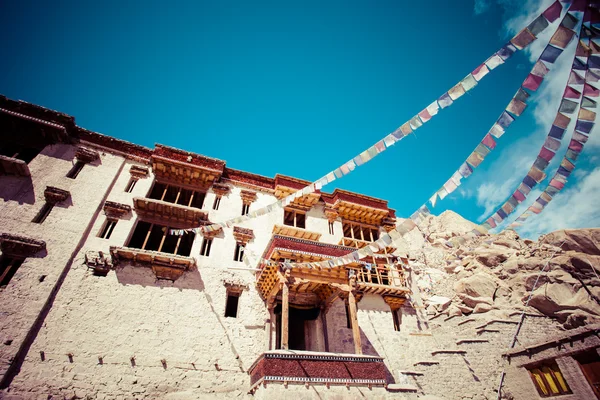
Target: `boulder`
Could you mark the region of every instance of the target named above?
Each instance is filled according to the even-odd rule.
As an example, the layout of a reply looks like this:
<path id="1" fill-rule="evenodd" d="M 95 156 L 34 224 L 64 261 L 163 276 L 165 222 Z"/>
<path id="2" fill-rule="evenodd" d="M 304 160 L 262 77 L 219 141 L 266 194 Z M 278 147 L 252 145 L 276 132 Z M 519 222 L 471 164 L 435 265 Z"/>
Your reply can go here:
<path id="1" fill-rule="evenodd" d="M 458 306 L 454 305 L 452 305 L 447 309 L 448 316 L 462 316 L 463 314 L 461 310 Z"/>
<path id="2" fill-rule="evenodd" d="M 470 296 L 463 294 L 458 294 L 459 299 L 467 306 L 473 308 L 477 305 L 482 303 L 492 305 L 494 300 L 490 297 L 476 297 Z"/>
<path id="3" fill-rule="evenodd" d="M 482 250 L 477 252 L 476 259 L 482 264 L 488 267 L 492 268 L 497 266 L 505 261 L 509 258 L 509 253 L 510 252 L 496 249 L 489 249 Z"/>
<path id="4" fill-rule="evenodd" d="M 600 230 L 599 228 L 587 229 L 565 230 L 556 231 L 541 237 L 540 242 L 557 246 L 567 251 L 574 251 L 592 255 L 600 255 Z"/>
<path id="5" fill-rule="evenodd" d="M 454 285 L 455 292 L 458 294 L 463 294 L 474 297 L 492 297 L 497 286 L 491 275 L 483 273 L 477 273 L 467 278 L 461 279 Z"/>
<path id="6" fill-rule="evenodd" d="M 495 245 L 500 246 L 506 247 L 510 249 L 520 250 L 521 246 L 518 241 L 504 238 L 502 238 L 495 241 L 494 242 Z"/>
<path id="7" fill-rule="evenodd" d="M 488 304 L 484 303 L 478 303 L 473 310 L 473 313 L 484 313 L 492 310 L 492 306 Z"/>

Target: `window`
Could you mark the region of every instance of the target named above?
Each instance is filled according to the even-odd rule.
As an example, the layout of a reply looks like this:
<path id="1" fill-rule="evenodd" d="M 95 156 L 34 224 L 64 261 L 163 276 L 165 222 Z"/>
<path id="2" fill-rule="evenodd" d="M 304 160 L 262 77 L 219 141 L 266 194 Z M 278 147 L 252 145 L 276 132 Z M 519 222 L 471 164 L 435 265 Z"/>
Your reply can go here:
<path id="1" fill-rule="evenodd" d="M 146 250 L 156 251 L 184 256 L 189 256 L 195 236 L 194 232 L 186 232 L 181 236 L 171 235 L 168 233 L 171 227 L 151 223 L 144 221 L 139 221 L 127 245 L 128 247 Z"/>
<path id="2" fill-rule="evenodd" d="M 213 208 L 214 210 L 218 210 L 220 205 L 221 197 L 222 196 L 216 196 L 213 204 Z"/>
<path id="3" fill-rule="evenodd" d="M 579 365 L 586 379 L 590 385 L 596 396 L 596 398 L 600 399 L 600 357 L 598 354 L 598 349 L 595 348 L 573 356 Z"/>
<path id="4" fill-rule="evenodd" d="M 40 223 L 43 223 L 52 210 L 54 206 L 54 204 L 46 202 L 42 207 L 38 213 L 31 222 L 42 224 Z"/>
<path id="5" fill-rule="evenodd" d="M 4 255 L 0 255 L 0 287 L 5 287 L 10 281 L 14 275 L 16 271 L 21 265 L 25 259 L 19 258 L 14 258 L 3 254 Z"/>
<path id="6" fill-rule="evenodd" d="M 250 204 L 248 204 L 244 203 L 242 206 L 242 211 L 241 215 L 246 215 L 250 212 L 249 211 Z"/>
<path id="7" fill-rule="evenodd" d="M 305 213 L 301 212 L 291 209 L 286 209 L 284 212 L 284 224 L 286 225 L 304 229 L 306 227 L 305 220 L 306 222 L 306 217 Z"/>
<path id="8" fill-rule="evenodd" d="M 348 222 L 343 222 L 343 233 L 344 237 L 366 241 L 372 242 L 378 240 L 379 236 L 379 231 L 377 227 Z"/>
<path id="9" fill-rule="evenodd" d="M 108 219 L 107 217 L 106 223 L 105 221 L 104 225 L 99 234 L 99 237 L 105 239 L 109 239 L 117 223 L 117 220 L 113 219 Z"/>
<path id="10" fill-rule="evenodd" d="M 329 234 L 333 235 L 334 233 L 334 224 L 333 222 L 329 222 L 328 227 L 329 225 Z"/>
<path id="11" fill-rule="evenodd" d="M 79 160 L 77 160 L 71 169 L 66 175 L 68 178 L 75 179 L 84 167 L 85 163 Z"/>
<path id="12" fill-rule="evenodd" d="M 130 193 L 132 193 L 135 186 L 137 182 L 137 179 L 135 178 L 131 178 L 128 183 L 125 189 L 125 192 Z"/>
<path id="13" fill-rule="evenodd" d="M 534 367 L 527 368 L 533 382 L 538 392 L 541 397 L 550 397 L 563 395 L 572 393 L 565 380 L 556 362 L 554 360 Z"/>
<path id="14" fill-rule="evenodd" d="M 394 330 L 396 331 L 400 331 L 401 321 L 401 317 L 400 310 L 398 309 L 391 309 L 392 316 L 393 318 Z"/>
<path id="15" fill-rule="evenodd" d="M 156 182 L 147 197 L 153 199 L 200 209 L 202 208 L 205 196 L 204 192 L 197 191 L 176 186 Z"/>
<path id="16" fill-rule="evenodd" d="M 345 304 L 345 311 L 347 326 L 347 328 L 351 329 L 351 321 L 350 316 L 349 305 L 346 301 Z"/>
<path id="17" fill-rule="evenodd" d="M 15 144 L 7 143 L 0 146 L 0 155 L 12 158 L 19 159 L 26 162 L 28 164 L 39 154 L 41 150 L 39 149 L 17 145 Z"/>
<path id="18" fill-rule="evenodd" d="M 201 251 L 200 255 L 208 257 L 210 254 L 211 246 L 212 248 L 212 243 L 213 239 L 211 238 L 206 238 L 206 237 L 203 239 Z"/>
<path id="19" fill-rule="evenodd" d="M 234 261 L 243 261 L 244 253 L 244 245 L 240 243 L 236 243 L 236 245 L 234 257 Z"/>
<path id="20" fill-rule="evenodd" d="M 226 306 L 225 311 L 225 317 L 228 317 L 237 318 L 239 299 L 241 293 L 237 292 L 228 291 L 227 294 Z"/>

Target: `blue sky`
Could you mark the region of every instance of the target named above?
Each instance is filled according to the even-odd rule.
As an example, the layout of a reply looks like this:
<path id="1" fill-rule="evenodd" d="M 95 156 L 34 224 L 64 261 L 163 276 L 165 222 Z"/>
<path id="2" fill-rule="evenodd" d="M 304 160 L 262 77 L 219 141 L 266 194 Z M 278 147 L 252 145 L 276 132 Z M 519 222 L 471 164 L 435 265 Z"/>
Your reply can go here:
<path id="1" fill-rule="evenodd" d="M 280 173 L 313 181 L 364 150 L 420 111 L 484 61 L 541 10 L 549 1 L 431 1 L 425 2 L 382 1 L 224 2 L 136 2 L 70 3 L 4 2 L 0 15 L 0 38 L 3 50 L 0 93 L 71 114 L 82 127 L 148 146 L 160 143 L 226 160 L 228 166 L 270 176 Z M 422 128 L 355 172 L 325 188 L 330 191 L 337 187 L 387 199 L 400 217 L 407 217 L 449 178 L 487 132 L 518 88 L 542 47 L 534 43 L 530 52 L 521 52 L 497 69 L 469 93 Z M 567 52 L 525 113 L 500 140 L 496 149 L 461 188 L 431 210 L 436 214 L 450 208 L 475 222 L 505 201 L 534 161 L 556 109 L 568 69 Z M 520 233 L 532 237 L 554 229 L 600 225 L 600 209 L 592 205 L 593 196 L 600 195 L 600 171 L 597 167 L 600 144 L 597 135 L 587 143 L 576 173 L 562 194 L 538 217 L 532 218 Z"/>

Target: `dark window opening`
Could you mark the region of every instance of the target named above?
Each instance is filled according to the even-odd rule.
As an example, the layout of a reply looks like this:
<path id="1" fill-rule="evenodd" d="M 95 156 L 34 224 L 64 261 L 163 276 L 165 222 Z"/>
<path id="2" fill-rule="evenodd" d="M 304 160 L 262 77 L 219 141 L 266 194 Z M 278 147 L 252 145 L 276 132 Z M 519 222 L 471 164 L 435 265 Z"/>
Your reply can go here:
<path id="1" fill-rule="evenodd" d="M 343 236 L 349 238 L 370 242 L 378 240 L 379 236 L 379 231 L 376 227 L 365 226 L 357 223 L 343 222 Z"/>
<path id="2" fill-rule="evenodd" d="M 147 197 L 153 199 L 200 209 L 202 208 L 205 196 L 205 192 L 196 191 L 176 186 L 164 184 L 159 182 L 156 182 Z"/>
<path id="3" fill-rule="evenodd" d="M 249 210 L 250 204 L 248 204 L 244 203 L 242 206 L 242 211 L 241 215 L 243 216 L 248 214 L 249 212 Z"/>
<path id="4" fill-rule="evenodd" d="M 24 259 L 20 258 L 15 258 L 4 255 L 0 255 L 0 287 L 4 287 L 7 286 L 17 270 L 23 263 Z"/>
<path id="5" fill-rule="evenodd" d="M 77 160 L 71 169 L 66 175 L 68 178 L 75 179 L 79 174 L 85 165 L 85 163 L 79 160 Z"/>
<path id="6" fill-rule="evenodd" d="M 129 193 L 133 193 L 132 192 L 137 182 L 137 179 L 133 178 L 131 178 L 127 185 L 125 189 L 125 192 Z"/>
<path id="7" fill-rule="evenodd" d="M 240 293 L 236 292 L 228 292 L 227 295 L 226 305 L 225 312 L 225 317 L 228 317 L 237 318 L 238 308 Z"/>
<path id="8" fill-rule="evenodd" d="M 29 164 L 41 151 L 41 149 L 34 148 L 21 146 L 14 144 L 8 143 L 0 146 L 0 155 L 21 160 Z"/>
<path id="9" fill-rule="evenodd" d="M 534 367 L 528 367 L 527 369 L 534 384 L 538 392 L 541 397 L 553 397 L 572 393 L 561 372 L 556 362 L 557 361 L 553 361 L 545 362 Z"/>
<path id="10" fill-rule="evenodd" d="M 210 251 L 212 246 L 212 241 L 213 239 L 208 238 L 204 238 L 202 244 L 201 251 L 200 255 L 208 257 L 210 255 Z"/>
<path id="11" fill-rule="evenodd" d="M 350 316 L 349 305 L 346 301 L 345 304 L 345 313 L 346 317 L 347 327 L 349 330 L 351 327 L 351 321 Z"/>
<path id="12" fill-rule="evenodd" d="M 218 210 L 220 205 L 221 197 L 222 196 L 216 196 L 213 204 L 213 208 L 214 210 Z"/>
<path id="13" fill-rule="evenodd" d="M 42 206 L 42 207 L 38 213 L 31 222 L 35 223 L 39 223 L 39 224 L 43 223 L 48 216 L 52 210 L 54 206 L 55 205 L 47 202 Z"/>
<path id="14" fill-rule="evenodd" d="M 184 256 L 190 256 L 192 245 L 194 240 L 195 234 L 191 232 L 187 232 L 181 236 L 171 235 L 169 233 L 170 227 L 150 223 L 143 221 L 139 221 L 136 226 L 127 246 L 132 248 L 136 248 L 144 250 L 156 251 Z"/>
<path id="15" fill-rule="evenodd" d="M 333 222 L 329 222 L 329 234 L 333 235 L 334 233 L 334 224 Z"/>
<path id="16" fill-rule="evenodd" d="M 294 210 L 284 210 L 284 224 L 286 225 L 304 229 L 306 226 L 306 217 L 305 213 Z"/>
<path id="17" fill-rule="evenodd" d="M 396 309 L 392 309 L 391 311 L 393 319 L 394 329 L 396 331 L 400 331 L 401 321 L 401 319 L 400 310 Z"/>
<path id="18" fill-rule="evenodd" d="M 117 223 L 117 220 L 111 219 L 107 219 L 103 227 L 100 232 L 99 237 L 105 239 L 109 239 Z"/>
<path id="19" fill-rule="evenodd" d="M 577 362 L 586 379 L 594 392 L 596 398 L 600 399 L 600 357 L 598 354 L 597 349 L 592 349 L 574 356 L 573 357 Z"/>
<path id="20" fill-rule="evenodd" d="M 244 245 L 239 243 L 236 243 L 236 246 L 234 256 L 234 261 L 243 261 L 244 253 Z"/>

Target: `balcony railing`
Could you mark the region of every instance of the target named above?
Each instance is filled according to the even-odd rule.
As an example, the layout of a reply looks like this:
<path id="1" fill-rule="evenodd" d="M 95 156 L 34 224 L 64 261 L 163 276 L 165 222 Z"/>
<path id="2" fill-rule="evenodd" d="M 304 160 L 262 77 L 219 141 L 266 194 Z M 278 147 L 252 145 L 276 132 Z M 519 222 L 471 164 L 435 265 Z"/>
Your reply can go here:
<path id="1" fill-rule="evenodd" d="M 368 292 L 379 294 L 391 292 L 409 292 L 404 271 L 393 266 L 387 265 L 379 265 L 371 264 L 370 267 L 364 266 L 363 268 L 355 270 L 357 284 L 362 289 Z"/>

